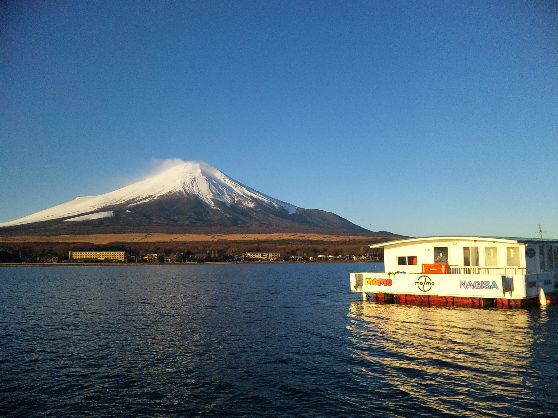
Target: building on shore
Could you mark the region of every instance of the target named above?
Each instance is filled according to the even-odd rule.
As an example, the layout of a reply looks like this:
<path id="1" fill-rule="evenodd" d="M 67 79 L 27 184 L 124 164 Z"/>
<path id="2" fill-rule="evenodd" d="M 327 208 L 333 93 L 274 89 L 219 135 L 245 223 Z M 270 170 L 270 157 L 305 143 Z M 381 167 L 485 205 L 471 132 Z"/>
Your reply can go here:
<path id="1" fill-rule="evenodd" d="M 246 260 L 253 261 L 275 261 L 279 260 L 281 256 L 280 253 L 268 252 L 247 252 L 244 256 L 245 261 Z"/>
<path id="2" fill-rule="evenodd" d="M 148 254 L 147 254 L 142 258 L 144 262 L 149 263 L 156 263 L 159 261 L 159 257 L 157 253 L 150 253 Z"/>
<path id="3" fill-rule="evenodd" d="M 119 261 L 123 262 L 126 261 L 126 256 L 125 251 L 69 251 L 69 260 L 77 260 L 88 261 L 92 260 L 99 261 Z"/>

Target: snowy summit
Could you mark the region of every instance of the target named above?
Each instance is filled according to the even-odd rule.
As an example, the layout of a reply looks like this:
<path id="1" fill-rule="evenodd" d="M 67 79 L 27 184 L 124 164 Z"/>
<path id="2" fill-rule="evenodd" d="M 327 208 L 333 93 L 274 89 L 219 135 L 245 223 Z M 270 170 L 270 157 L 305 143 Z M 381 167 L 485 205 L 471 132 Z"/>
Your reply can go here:
<path id="1" fill-rule="evenodd" d="M 117 207 L 124 207 L 131 213 L 134 207 L 168 196 L 182 195 L 191 198 L 197 198 L 211 208 L 220 210 L 219 201 L 227 206 L 235 206 L 247 208 L 253 208 L 257 205 L 263 205 L 273 209 L 284 209 L 290 214 L 296 213 L 297 207 L 260 193 L 230 178 L 215 168 L 204 163 L 183 161 L 179 162 L 152 176 L 127 186 L 108 193 L 96 196 L 77 197 L 73 200 L 6 223 L 0 223 L 0 227 L 13 226 L 61 219 L 67 221 L 82 221 L 105 218 L 113 216 L 113 211 L 102 211 L 107 208 Z"/>
<path id="2" fill-rule="evenodd" d="M 370 232 L 332 213 L 316 209 L 304 209 L 263 194 L 232 179 L 217 169 L 204 163 L 173 160 L 173 163 L 152 176 L 119 189 L 102 195 L 79 197 L 70 201 L 0 225 L 2 233 L 32 233 L 56 235 L 61 234 L 140 233 L 155 232 L 178 233 L 317 233 L 340 234 L 369 234 Z"/>

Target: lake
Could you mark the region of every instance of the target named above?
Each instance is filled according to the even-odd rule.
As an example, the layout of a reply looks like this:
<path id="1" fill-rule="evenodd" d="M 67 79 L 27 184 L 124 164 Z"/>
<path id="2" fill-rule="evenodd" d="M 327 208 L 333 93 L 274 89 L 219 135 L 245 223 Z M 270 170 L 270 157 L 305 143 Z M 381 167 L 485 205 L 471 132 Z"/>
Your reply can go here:
<path id="1" fill-rule="evenodd" d="M 461 416 L 497 416 L 554 415 L 558 409 L 558 309 L 490 310 L 382 305 L 362 301 L 359 294 L 350 294 L 348 274 L 352 271 L 383 271 L 382 264 L 254 264 L 250 265 L 200 265 L 81 267 L 26 267 L 0 268 L 0 415 L 24 416 L 31 415 L 274 415 L 407 416 L 453 414 Z"/>

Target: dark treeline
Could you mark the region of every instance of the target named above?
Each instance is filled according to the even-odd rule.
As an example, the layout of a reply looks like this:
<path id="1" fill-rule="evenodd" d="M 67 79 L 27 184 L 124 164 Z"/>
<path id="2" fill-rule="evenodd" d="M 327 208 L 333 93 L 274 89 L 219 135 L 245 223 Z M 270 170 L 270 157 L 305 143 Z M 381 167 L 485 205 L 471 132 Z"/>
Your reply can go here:
<path id="1" fill-rule="evenodd" d="M 0 243 L 0 263 L 49 263 L 64 262 L 69 260 L 69 251 L 125 251 L 129 262 L 140 261 L 148 254 L 157 254 L 157 261 L 178 262 L 229 261 L 239 261 L 245 253 L 250 251 L 263 252 L 280 252 L 282 260 L 304 260 L 315 259 L 319 256 L 331 256 L 341 259 L 353 259 L 353 255 L 357 260 L 381 260 L 382 250 L 373 250 L 368 247 L 369 242 L 365 240 L 359 241 L 334 242 L 316 241 L 233 241 L 189 242 L 117 243 L 105 245 L 83 243 Z"/>

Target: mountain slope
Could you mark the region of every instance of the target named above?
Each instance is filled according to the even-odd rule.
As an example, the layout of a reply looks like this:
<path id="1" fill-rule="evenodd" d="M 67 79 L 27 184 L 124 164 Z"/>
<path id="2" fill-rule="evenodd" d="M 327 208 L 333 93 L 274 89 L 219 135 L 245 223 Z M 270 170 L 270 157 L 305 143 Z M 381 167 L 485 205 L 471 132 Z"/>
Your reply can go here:
<path id="1" fill-rule="evenodd" d="M 246 232 L 313 232 L 343 234 L 366 234 L 370 232 L 332 213 L 319 210 L 304 209 L 268 196 L 231 179 L 218 170 L 203 163 L 180 162 L 155 175 L 117 190 L 102 195 L 82 197 L 0 225 L 0 233 L 19 232 L 67 233 L 140 232 L 203 232 L 207 233 Z"/>

